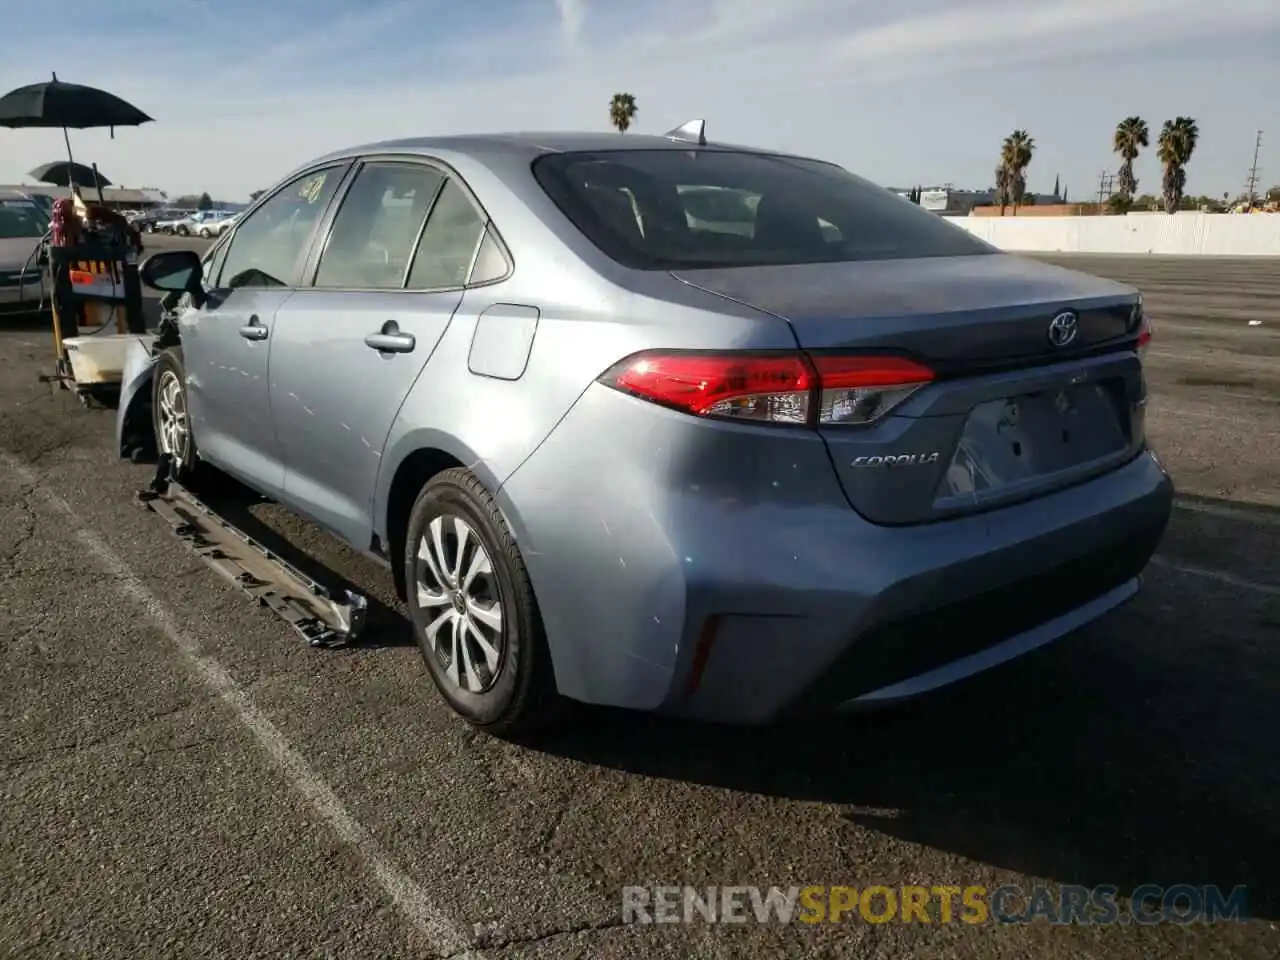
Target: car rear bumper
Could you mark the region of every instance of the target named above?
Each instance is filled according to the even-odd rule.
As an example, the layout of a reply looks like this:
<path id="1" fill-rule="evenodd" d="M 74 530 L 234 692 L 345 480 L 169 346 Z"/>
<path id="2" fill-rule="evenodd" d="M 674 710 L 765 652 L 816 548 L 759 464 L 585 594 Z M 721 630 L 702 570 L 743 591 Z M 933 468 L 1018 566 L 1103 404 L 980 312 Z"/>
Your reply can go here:
<path id="1" fill-rule="evenodd" d="M 805 594 L 809 611 L 726 619 L 699 635 L 701 673 L 663 707 L 677 713 L 729 722 L 764 722 L 782 715 L 804 715 L 910 698 L 997 666 L 1058 639 L 1118 607 L 1138 593 L 1140 575 L 1164 534 L 1172 504 L 1172 484 L 1148 453 L 1117 472 L 1051 497 L 953 523 L 968 530 L 938 531 L 937 549 L 925 551 L 907 540 L 914 531 L 886 529 L 875 545 L 847 544 L 841 567 L 880 563 L 883 571 L 875 587 L 827 581 L 818 592 L 797 582 L 792 589 Z M 898 547 L 891 542 L 893 533 L 906 535 Z"/>
<path id="2" fill-rule="evenodd" d="M 535 456 L 504 485 L 501 499 L 516 530 L 543 613 L 561 692 L 577 699 L 727 722 L 759 723 L 790 715 L 912 696 L 994 666 L 1077 629 L 1134 596 L 1143 570 L 1165 530 L 1172 507 L 1173 485 L 1156 459 L 1146 452 L 1110 474 L 1016 505 L 931 524 L 895 527 L 872 525 L 848 507 L 821 443 L 810 445 L 802 432 L 778 433 L 754 461 L 733 454 L 735 438 L 758 444 L 762 429 L 698 425 L 630 398 L 600 395 L 592 389 Z"/>

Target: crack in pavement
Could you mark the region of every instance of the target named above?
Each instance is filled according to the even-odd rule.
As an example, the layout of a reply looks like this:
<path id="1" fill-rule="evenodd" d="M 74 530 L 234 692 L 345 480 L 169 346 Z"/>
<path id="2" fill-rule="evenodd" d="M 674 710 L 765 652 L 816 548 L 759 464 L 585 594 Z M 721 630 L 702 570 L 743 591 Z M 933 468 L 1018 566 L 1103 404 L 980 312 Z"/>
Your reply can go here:
<path id="1" fill-rule="evenodd" d="M 191 700 L 169 709 L 141 717 L 134 722 L 116 728 L 102 735 L 69 743 L 54 744 L 26 754 L 17 754 L 0 758 L 0 766 L 7 770 L 13 770 L 45 761 L 59 755 L 75 753 L 107 744 L 121 738 L 155 722 L 178 714 L 200 705 L 203 700 Z M 176 748 L 166 747 L 144 752 L 166 752 Z"/>
<path id="2" fill-rule="evenodd" d="M 28 484 L 18 489 L 14 502 L 21 515 L 20 522 L 23 528 L 18 533 L 15 539 L 0 556 L 0 563 L 7 566 L 15 560 L 26 545 L 34 540 L 36 535 L 37 519 L 36 511 L 30 502 L 35 493 L 36 486 Z"/>
<path id="3" fill-rule="evenodd" d="M 515 937 L 503 938 L 496 937 L 492 931 L 478 929 L 473 936 L 473 949 L 447 956 L 442 960 L 461 960 L 475 957 L 473 950 L 483 951 L 482 955 L 500 955 L 511 949 L 544 943 L 564 937 L 601 932 L 630 925 L 619 916 L 606 920 L 576 924 L 554 928 L 538 933 Z M 483 928 L 483 924 L 477 924 L 477 928 Z"/>

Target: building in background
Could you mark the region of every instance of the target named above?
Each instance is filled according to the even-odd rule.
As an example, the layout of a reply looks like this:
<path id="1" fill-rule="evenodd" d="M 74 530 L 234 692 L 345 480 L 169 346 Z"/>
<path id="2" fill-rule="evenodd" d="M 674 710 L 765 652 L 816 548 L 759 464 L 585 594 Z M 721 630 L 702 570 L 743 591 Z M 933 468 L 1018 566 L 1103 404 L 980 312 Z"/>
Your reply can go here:
<path id="1" fill-rule="evenodd" d="M 168 201 L 164 193 L 151 188 L 133 189 L 114 187 L 104 187 L 103 197 L 107 207 L 118 210 L 144 210 L 166 205 Z M 8 190 L 21 192 L 30 195 L 47 197 L 53 200 L 70 198 L 70 189 L 46 184 L 17 184 L 15 185 L 0 185 L 0 191 Z M 81 194 L 87 200 L 97 202 L 96 188 L 81 188 Z"/>

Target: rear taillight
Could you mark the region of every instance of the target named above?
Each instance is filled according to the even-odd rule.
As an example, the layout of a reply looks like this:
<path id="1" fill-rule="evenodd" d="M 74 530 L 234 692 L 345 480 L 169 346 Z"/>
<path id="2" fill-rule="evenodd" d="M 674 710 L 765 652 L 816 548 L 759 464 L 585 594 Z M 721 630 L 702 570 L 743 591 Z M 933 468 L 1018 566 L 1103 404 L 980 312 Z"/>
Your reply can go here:
<path id="1" fill-rule="evenodd" d="M 871 422 L 900 404 L 922 386 L 935 378 L 932 370 L 912 360 L 890 356 L 841 356 L 819 355 L 811 357 L 819 383 L 817 422 L 821 424 L 854 424 Z"/>
<path id="2" fill-rule="evenodd" d="M 697 416 L 753 422 L 808 426 L 869 423 L 887 412 L 935 377 L 931 369 L 902 357 L 863 355 L 858 356 L 793 353 L 714 354 L 658 351 L 638 354 L 624 359 L 598 378 L 602 384 L 647 400 Z"/>
<path id="3" fill-rule="evenodd" d="M 1134 325 L 1137 331 L 1137 340 L 1136 347 L 1139 357 L 1144 359 L 1148 345 L 1152 338 L 1152 329 L 1149 319 L 1146 315 L 1141 301 L 1133 308 L 1134 316 Z"/>

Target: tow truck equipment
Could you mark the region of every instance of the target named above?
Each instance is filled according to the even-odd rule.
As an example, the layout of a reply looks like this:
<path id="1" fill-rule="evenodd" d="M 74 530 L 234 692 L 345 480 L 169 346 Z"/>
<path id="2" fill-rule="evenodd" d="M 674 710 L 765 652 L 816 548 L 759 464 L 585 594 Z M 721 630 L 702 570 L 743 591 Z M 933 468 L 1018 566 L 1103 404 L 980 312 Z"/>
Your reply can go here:
<path id="1" fill-rule="evenodd" d="M 244 591 L 252 599 L 281 616 L 310 647 L 339 648 L 354 645 L 363 633 L 368 605 L 365 596 L 343 589 L 344 603 L 334 599 L 333 593 L 222 517 L 174 479 L 172 456 L 161 454 L 151 485 L 137 494 L 140 505 L 163 518 L 181 540 L 185 541 L 206 564 Z"/>
<path id="2" fill-rule="evenodd" d="M 97 203 L 85 201 L 75 180 L 76 166 L 67 129 L 110 128 L 136 126 L 153 121 L 151 117 L 108 91 L 58 80 L 55 72 L 50 81 L 26 85 L 0 97 L 0 127 L 19 129 L 61 129 L 67 150 L 67 181 L 72 197 L 54 202 L 49 231 L 33 256 L 49 277 L 43 288 L 51 291 L 55 361 L 53 372 L 39 378 L 74 392 L 86 407 L 92 399 L 108 404 L 119 392 L 123 360 L 131 344 L 147 336 L 137 264 L 141 238 L 119 213 L 108 208 L 96 164 L 92 164 L 92 183 L 97 189 Z"/>

